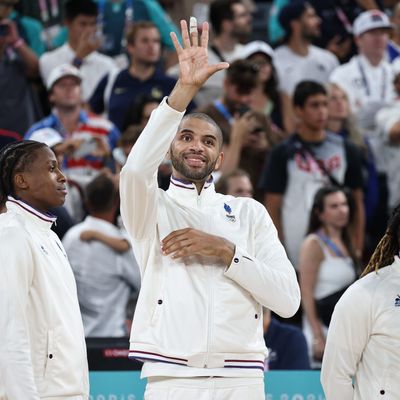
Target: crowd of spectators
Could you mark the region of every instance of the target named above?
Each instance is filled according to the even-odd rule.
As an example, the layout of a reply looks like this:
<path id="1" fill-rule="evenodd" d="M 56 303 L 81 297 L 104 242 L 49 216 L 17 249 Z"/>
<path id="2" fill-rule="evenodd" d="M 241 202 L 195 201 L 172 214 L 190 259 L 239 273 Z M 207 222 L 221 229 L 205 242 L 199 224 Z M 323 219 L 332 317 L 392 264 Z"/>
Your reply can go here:
<path id="1" fill-rule="evenodd" d="M 379 0 L 323 1 L 183 0 L 179 1 L 71 0 L 0 0 L 0 147 L 14 141 L 30 139 L 46 143 L 55 153 L 68 179 L 69 196 L 64 206 L 53 211 L 59 220 L 55 231 L 63 241 L 74 271 L 86 336 L 127 336 L 140 283 L 139 270 L 119 216 L 118 182 L 119 172 L 153 110 L 174 87 L 177 77 L 177 61 L 168 32 L 177 32 L 178 19 L 195 15 L 198 21 L 210 21 L 212 33 L 208 55 L 210 63 L 229 61 L 229 69 L 217 73 L 205 84 L 186 112 L 205 112 L 217 122 L 223 132 L 225 161 L 214 175 L 218 191 L 235 196 L 252 196 L 265 205 L 299 277 L 303 299 L 303 317 L 299 314 L 288 328 L 265 311 L 265 336 L 271 352 L 270 368 L 292 368 L 284 361 L 281 330 L 297 345 L 300 361 L 294 368 L 317 366 L 322 356 L 332 308 L 323 315 L 318 305 L 325 300 L 332 306 L 346 287 L 357 278 L 385 229 L 389 212 L 400 202 L 399 154 L 400 130 L 400 2 Z M 168 188 L 171 170 L 167 155 L 158 172 L 160 188 Z M 254 31 L 253 21 L 260 23 L 258 10 L 267 6 L 270 16 L 262 21 L 264 37 Z"/>

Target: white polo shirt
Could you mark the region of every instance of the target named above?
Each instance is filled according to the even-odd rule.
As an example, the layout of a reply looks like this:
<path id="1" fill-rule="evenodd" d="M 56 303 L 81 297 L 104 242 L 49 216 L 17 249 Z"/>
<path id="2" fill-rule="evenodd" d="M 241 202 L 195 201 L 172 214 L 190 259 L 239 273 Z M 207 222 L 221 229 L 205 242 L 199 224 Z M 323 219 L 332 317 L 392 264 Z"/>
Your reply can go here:
<path id="1" fill-rule="evenodd" d="M 312 80 L 324 84 L 328 83 L 329 77 L 331 73 L 339 64 L 338 60 L 334 54 L 324 49 L 310 45 L 308 55 L 304 56 L 298 54 L 294 52 L 286 45 L 282 45 L 275 50 L 274 57 L 274 64 L 278 74 L 280 90 L 291 96 L 293 95 L 296 86 L 300 81 L 307 80 Z"/>
<path id="2" fill-rule="evenodd" d="M 82 76 L 82 97 L 85 102 L 87 102 L 93 93 L 99 82 L 105 75 L 117 69 L 117 67 L 112 58 L 95 51 L 85 57 L 80 69 Z M 72 63 L 75 56 L 75 53 L 67 42 L 66 44 L 52 51 L 44 53 L 39 60 L 40 73 L 43 80 L 46 83 L 52 69 L 57 66 L 67 63 Z"/>

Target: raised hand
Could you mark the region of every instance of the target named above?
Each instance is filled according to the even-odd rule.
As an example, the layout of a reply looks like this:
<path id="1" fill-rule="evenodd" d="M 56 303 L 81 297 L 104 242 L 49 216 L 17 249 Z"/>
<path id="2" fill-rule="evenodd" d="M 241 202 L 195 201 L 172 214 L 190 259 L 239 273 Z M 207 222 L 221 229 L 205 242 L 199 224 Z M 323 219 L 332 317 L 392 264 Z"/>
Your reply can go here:
<path id="1" fill-rule="evenodd" d="M 171 37 L 178 55 L 180 70 L 180 74 L 179 78 L 182 84 L 187 85 L 193 85 L 200 88 L 204 82 L 213 74 L 218 71 L 229 67 L 229 64 L 225 62 L 218 63 L 214 65 L 209 65 L 207 53 L 209 33 L 209 27 L 207 22 L 203 23 L 201 36 L 199 41 L 196 19 L 191 16 L 190 36 L 186 21 L 182 20 L 181 23 L 181 31 L 183 43 L 183 48 L 180 44 L 175 33 L 171 32 Z"/>

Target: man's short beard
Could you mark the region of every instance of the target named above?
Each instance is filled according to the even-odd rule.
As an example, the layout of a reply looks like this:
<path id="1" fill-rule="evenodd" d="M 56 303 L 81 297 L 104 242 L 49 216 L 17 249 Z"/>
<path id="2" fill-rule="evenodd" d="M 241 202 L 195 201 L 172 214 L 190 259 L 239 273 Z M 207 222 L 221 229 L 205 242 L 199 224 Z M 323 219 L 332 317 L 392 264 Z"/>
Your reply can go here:
<path id="1" fill-rule="evenodd" d="M 205 181 L 208 177 L 214 170 L 218 159 L 213 162 L 209 163 L 210 164 L 205 163 L 204 167 L 200 169 L 192 169 L 187 166 L 184 161 L 183 158 L 175 156 L 173 151 L 171 147 L 170 151 L 170 155 L 172 164 L 175 170 L 181 174 L 185 178 L 190 181 L 194 181 L 198 182 Z"/>

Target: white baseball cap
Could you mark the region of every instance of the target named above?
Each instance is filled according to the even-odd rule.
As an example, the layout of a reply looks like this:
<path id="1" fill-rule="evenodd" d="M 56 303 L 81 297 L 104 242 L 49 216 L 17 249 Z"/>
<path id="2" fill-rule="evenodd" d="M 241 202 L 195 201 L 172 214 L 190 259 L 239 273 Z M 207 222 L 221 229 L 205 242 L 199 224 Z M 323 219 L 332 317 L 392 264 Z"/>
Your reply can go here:
<path id="1" fill-rule="evenodd" d="M 50 90 L 56 82 L 60 79 L 64 77 L 69 76 L 76 78 L 80 83 L 82 79 L 80 72 L 77 68 L 70 64 L 62 64 L 52 69 L 47 80 L 47 90 Z"/>
<path id="2" fill-rule="evenodd" d="M 389 17 L 383 12 L 377 9 L 374 10 L 371 10 L 363 12 L 354 20 L 353 27 L 353 32 L 354 36 L 359 36 L 364 33 L 371 30 L 376 29 L 383 28 L 390 29 L 394 27 L 390 22 Z"/>
<path id="3" fill-rule="evenodd" d="M 32 135 L 28 138 L 31 140 L 44 143 L 51 148 L 56 145 L 63 142 L 63 139 L 61 135 L 57 131 L 52 128 L 44 128 L 36 131 L 32 133 Z"/>
<path id="4" fill-rule="evenodd" d="M 260 40 L 256 40 L 249 43 L 245 45 L 241 51 L 241 56 L 245 59 L 246 59 L 253 55 L 257 53 L 261 53 L 266 55 L 273 59 L 274 55 L 274 51 L 273 51 L 272 47 L 265 42 Z"/>

